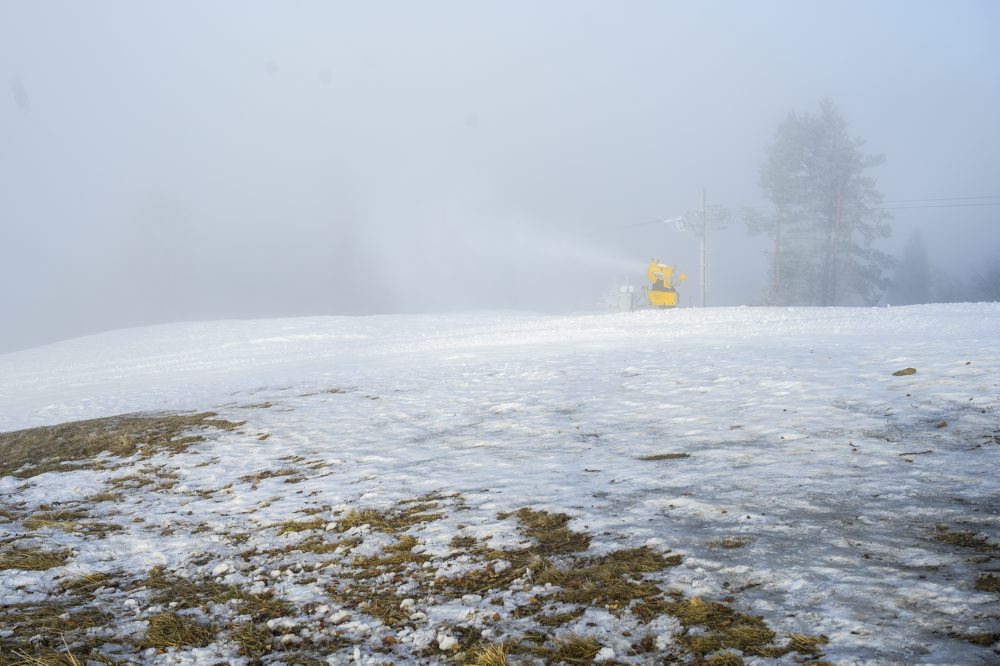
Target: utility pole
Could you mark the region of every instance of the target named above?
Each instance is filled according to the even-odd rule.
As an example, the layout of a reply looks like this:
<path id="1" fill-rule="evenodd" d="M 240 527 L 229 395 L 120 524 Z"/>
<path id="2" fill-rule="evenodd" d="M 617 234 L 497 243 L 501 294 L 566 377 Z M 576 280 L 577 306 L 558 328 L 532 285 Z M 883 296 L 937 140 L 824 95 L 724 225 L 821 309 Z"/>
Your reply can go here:
<path id="1" fill-rule="evenodd" d="M 707 300 L 709 273 L 709 268 L 710 226 L 708 221 L 707 200 L 707 191 L 703 189 L 701 195 L 701 219 L 702 227 L 700 237 L 700 283 L 701 291 L 700 306 L 705 308 Z"/>
<path id="2" fill-rule="evenodd" d="M 709 206 L 707 202 L 707 191 L 703 189 L 701 195 L 701 206 L 699 211 L 690 211 L 680 218 L 675 218 L 664 222 L 675 222 L 679 231 L 690 231 L 700 238 L 700 307 L 706 307 L 708 300 L 708 295 L 711 285 L 710 281 L 711 267 L 711 238 L 713 229 L 723 229 L 730 216 L 729 210 L 720 206 Z"/>

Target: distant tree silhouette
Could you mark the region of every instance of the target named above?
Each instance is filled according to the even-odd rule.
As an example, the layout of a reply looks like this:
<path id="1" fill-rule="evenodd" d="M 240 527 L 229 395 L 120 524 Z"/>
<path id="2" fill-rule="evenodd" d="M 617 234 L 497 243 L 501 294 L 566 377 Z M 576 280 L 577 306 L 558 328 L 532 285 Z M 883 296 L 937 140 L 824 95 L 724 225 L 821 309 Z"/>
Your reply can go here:
<path id="1" fill-rule="evenodd" d="M 819 115 L 791 113 L 778 127 L 761 169 L 760 184 L 774 208 L 768 215 L 749 211 L 747 219 L 750 233 L 766 233 L 772 240 L 768 303 L 778 305 L 833 305 L 876 304 L 890 282 L 884 273 L 894 265 L 893 258 L 873 247 L 873 241 L 890 236 L 887 213 L 880 208 L 883 199 L 875 179 L 865 172 L 885 160 L 881 155 L 867 155 L 862 152 L 863 140 L 849 137 L 846 122 L 829 99 L 821 101 Z"/>
<path id="2" fill-rule="evenodd" d="M 931 271 L 922 237 L 919 231 L 914 231 L 910 235 L 887 296 L 887 301 L 894 305 L 904 305 L 925 303 L 932 302 L 931 292 L 932 278 Z"/>

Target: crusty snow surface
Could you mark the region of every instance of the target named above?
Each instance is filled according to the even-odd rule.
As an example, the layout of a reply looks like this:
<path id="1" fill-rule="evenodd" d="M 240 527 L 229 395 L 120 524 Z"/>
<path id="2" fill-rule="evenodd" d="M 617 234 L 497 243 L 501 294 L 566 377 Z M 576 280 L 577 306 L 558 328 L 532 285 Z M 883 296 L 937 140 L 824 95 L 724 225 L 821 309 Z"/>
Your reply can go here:
<path id="1" fill-rule="evenodd" d="M 264 585 L 297 604 L 323 600 L 322 582 L 310 585 L 250 570 L 220 534 L 249 530 L 261 541 L 278 539 L 271 527 L 310 507 L 330 507 L 330 518 L 351 507 L 389 508 L 400 500 L 432 493 L 461 493 L 465 507 L 416 535 L 430 552 L 443 552 L 459 532 L 515 544 L 521 536 L 496 521 L 496 513 L 527 506 L 572 515 L 571 528 L 591 534 L 590 554 L 644 545 L 682 555 L 682 564 L 658 574 L 662 587 L 711 600 L 735 594 L 734 608 L 763 617 L 776 632 L 827 636 L 822 658 L 833 663 L 997 664 L 1000 645 L 978 646 L 958 636 L 1000 633 L 1000 598 L 974 588 L 978 576 L 1000 571 L 1000 558 L 935 540 L 937 525 L 975 533 L 988 544 L 1000 542 L 1000 304 L 961 304 L 883 308 L 721 308 L 562 317 L 516 313 L 312 318 L 179 324 L 118 331 L 0 356 L 0 431 L 141 411 L 210 410 L 245 424 L 239 431 L 219 432 L 181 454 L 152 461 L 175 470 L 180 482 L 168 491 L 139 488 L 114 508 L 125 529 L 100 539 L 53 530 L 30 535 L 47 546 L 73 550 L 66 566 L 39 572 L 0 570 L 0 605 L 39 601 L 55 591 L 59 578 L 91 572 L 142 571 L 157 565 L 240 585 Z M 107 469 L 0 478 L 0 501 L 30 507 L 91 496 L 119 472 Z M 409 664 L 407 648 L 439 639 L 440 630 L 490 608 L 486 600 L 467 599 L 461 608 L 424 609 L 424 624 L 401 636 L 391 661 Z M 381 630 L 376 620 L 355 614 L 344 633 L 357 643 L 330 654 L 330 663 L 383 663 L 390 657 L 369 650 Z M 613 614 L 595 614 L 572 630 L 595 636 L 620 663 L 640 663 Z M 154 663 L 239 662 L 233 645 L 219 645 L 140 657 Z M 330 463 L 298 484 L 271 477 L 253 484 L 240 478 L 285 467 L 295 458 Z M 120 591 L 111 610 L 126 632 L 141 632 L 140 610 Z M 0 545 L 21 530 L 0 518 Z M 742 548 L 712 547 L 722 538 L 746 538 Z M 689 458 L 656 461 L 641 457 L 686 452 Z M 193 491 L 227 487 L 205 499 Z M 677 622 L 662 625 L 666 645 Z M 750 657 L 748 663 L 791 663 Z M 893 376 L 911 366 L 917 374 Z"/>

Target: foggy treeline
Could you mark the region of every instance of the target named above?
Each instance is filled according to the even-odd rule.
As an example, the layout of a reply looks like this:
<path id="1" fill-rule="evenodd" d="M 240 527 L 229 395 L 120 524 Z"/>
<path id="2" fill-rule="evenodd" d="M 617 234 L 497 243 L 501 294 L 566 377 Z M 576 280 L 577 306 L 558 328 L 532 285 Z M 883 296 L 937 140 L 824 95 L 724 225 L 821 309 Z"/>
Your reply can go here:
<path id="1" fill-rule="evenodd" d="M 910 233 L 885 297 L 887 304 L 900 305 L 959 302 L 1000 301 L 1000 248 L 979 266 L 973 267 L 970 273 L 963 278 L 933 266 L 921 233 L 915 231 Z"/>
<path id="2" fill-rule="evenodd" d="M 761 169 L 760 184 L 773 209 L 767 213 L 747 209 L 745 218 L 750 235 L 765 234 L 772 245 L 765 252 L 769 261 L 768 287 L 758 302 L 769 305 L 874 305 L 882 303 L 901 305 L 1000 299 L 1000 251 L 964 280 L 933 268 L 919 230 L 911 232 L 900 258 L 877 248 L 877 241 L 892 236 L 891 213 L 882 206 L 884 198 L 870 169 L 885 163 L 885 156 L 864 153 L 865 139 L 850 136 L 847 122 L 831 99 L 823 99 L 818 113 L 790 114 L 778 127 Z"/>

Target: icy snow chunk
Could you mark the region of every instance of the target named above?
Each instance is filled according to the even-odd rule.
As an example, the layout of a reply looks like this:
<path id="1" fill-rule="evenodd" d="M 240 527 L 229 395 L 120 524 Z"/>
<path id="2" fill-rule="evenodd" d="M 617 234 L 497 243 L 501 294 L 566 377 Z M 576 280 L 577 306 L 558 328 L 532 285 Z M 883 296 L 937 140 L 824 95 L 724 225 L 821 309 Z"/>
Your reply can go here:
<path id="1" fill-rule="evenodd" d="M 439 634 L 437 638 L 438 645 L 440 650 L 445 651 L 452 650 L 458 646 L 458 641 L 452 636 L 445 634 Z"/>
<path id="2" fill-rule="evenodd" d="M 286 631 L 294 629 L 298 624 L 294 619 L 285 617 L 287 618 L 278 618 L 266 621 L 267 628 L 273 631 L 277 629 L 286 630 Z"/>
<path id="3" fill-rule="evenodd" d="M 330 615 L 326 620 L 332 624 L 339 624 L 351 618 L 350 613 L 344 610 L 340 610 Z"/>
<path id="4" fill-rule="evenodd" d="M 616 653 L 611 647 L 605 647 L 600 649 L 594 658 L 594 662 L 603 662 L 614 661 L 616 658 Z"/>
<path id="5" fill-rule="evenodd" d="M 228 562 L 224 562 L 219 564 L 212 569 L 212 577 L 218 577 L 230 572 L 233 571 L 233 567 L 232 563 Z"/>
<path id="6" fill-rule="evenodd" d="M 498 574 L 511 569 L 513 565 L 509 561 L 505 560 L 498 560 L 493 563 L 493 571 Z"/>
<path id="7" fill-rule="evenodd" d="M 496 414 L 503 414 L 520 411 L 524 408 L 525 404 L 517 402 L 507 402 L 495 405 L 489 409 L 490 412 Z"/>
<path id="8" fill-rule="evenodd" d="M 466 594 L 461 597 L 462 604 L 467 605 L 475 605 L 482 601 L 482 596 L 477 594 Z"/>
<path id="9" fill-rule="evenodd" d="M 415 600 L 411 598 L 405 598 L 400 604 L 400 609 L 405 610 L 411 608 L 415 606 Z"/>

